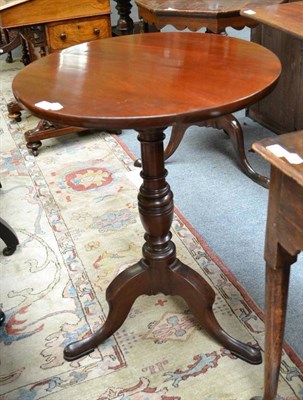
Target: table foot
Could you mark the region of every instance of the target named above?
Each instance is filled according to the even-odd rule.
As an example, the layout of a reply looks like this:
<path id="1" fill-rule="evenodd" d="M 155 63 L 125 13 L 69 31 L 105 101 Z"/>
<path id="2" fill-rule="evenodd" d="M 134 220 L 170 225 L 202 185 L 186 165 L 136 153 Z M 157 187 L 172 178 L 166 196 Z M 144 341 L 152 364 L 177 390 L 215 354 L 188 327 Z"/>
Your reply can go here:
<path id="1" fill-rule="evenodd" d="M 172 275 L 171 280 L 172 294 L 180 295 L 187 303 L 191 312 L 201 324 L 201 326 L 210 336 L 214 338 L 233 354 L 247 362 L 253 364 L 258 364 L 262 363 L 262 358 L 260 350 L 252 346 L 241 342 L 235 339 L 225 332 L 219 324 L 213 312 L 212 307 L 215 300 L 215 293 L 211 286 L 195 271 L 178 260 L 175 266 L 171 270 Z"/>
<path id="2" fill-rule="evenodd" d="M 26 146 L 30 151 L 31 149 L 32 153 L 35 157 L 38 156 L 39 150 L 39 148 L 42 146 L 42 142 L 40 141 L 36 141 L 38 142 L 34 142 L 26 143 Z"/>
<path id="3" fill-rule="evenodd" d="M 0 326 L 4 323 L 5 319 L 5 314 L 1 308 L 0 310 Z"/>
<path id="4" fill-rule="evenodd" d="M 231 114 L 230 114 L 217 118 L 215 121 L 217 129 L 223 129 L 225 133 L 229 136 L 231 140 L 239 162 L 243 172 L 250 178 L 255 182 L 264 187 L 269 189 L 269 179 L 266 177 L 261 175 L 254 170 L 249 163 L 246 156 L 244 146 L 243 131 L 241 126 L 237 119 Z"/>
<path id="5" fill-rule="evenodd" d="M 20 122 L 21 120 L 21 113 L 22 109 L 17 102 L 13 101 L 12 101 L 8 103 L 7 108 L 8 112 L 8 116 L 10 119 L 14 119 L 16 122 Z"/>
<path id="6" fill-rule="evenodd" d="M 4 256 L 8 256 L 12 255 L 15 251 L 19 242 L 17 235 L 7 222 L 0 218 L 0 238 L 3 240 L 7 247 L 6 246 L 3 250 L 3 254 Z"/>
<path id="7" fill-rule="evenodd" d="M 125 320 L 136 298 L 143 294 L 150 294 L 149 286 L 148 271 L 146 267 L 142 262 L 138 262 L 124 271 L 115 278 L 106 290 L 106 298 L 109 305 L 109 312 L 106 320 L 103 326 L 93 334 L 79 341 L 71 343 L 64 348 L 64 358 L 68 361 L 72 361 L 90 353 L 99 345 L 109 337 L 115 333 Z"/>
<path id="8" fill-rule="evenodd" d="M 17 246 L 12 246 L 14 247 L 5 247 L 3 250 L 3 255 L 5 256 L 9 256 L 13 254 L 16 250 Z"/>

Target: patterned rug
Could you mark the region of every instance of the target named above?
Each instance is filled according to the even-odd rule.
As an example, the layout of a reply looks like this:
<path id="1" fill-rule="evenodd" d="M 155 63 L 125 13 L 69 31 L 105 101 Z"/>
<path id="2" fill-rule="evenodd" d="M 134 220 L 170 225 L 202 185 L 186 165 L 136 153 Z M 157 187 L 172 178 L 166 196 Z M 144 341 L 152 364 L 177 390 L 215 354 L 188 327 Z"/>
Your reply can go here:
<path id="1" fill-rule="evenodd" d="M 118 137 L 104 133 L 74 134 L 44 142 L 39 156 L 35 158 L 28 151 L 24 143 L 23 132 L 36 124 L 37 120 L 24 111 L 21 124 L 7 119 L 6 104 L 11 98 L 10 82 L 20 67 L 19 62 L 9 65 L 1 61 L 1 160 L 1 214 L 17 232 L 20 244 L 12 256 L 0 256 L 1 279 L 1 304 L 6 314 L 6 321 L 0 331 L 1 347 L 0 400 L 34 400 L 44 398 L 51 400 L 73 399 L 90 400 L 247 400 L 254 395 L 261 395 L 263 384 L 263 365 L 252 366 L 236 358 L 206 335 L 202 327 L 197 326 L 184 301 L 176 296 L 142 296 L 135 303 L 126 321 L 114 336 L 104 342 L 97 350 L 77 361 L 68 362 L 63 359 L 63 348 L 70 342 L 84 337 L 101 326 L 107 315 L 106 288 L 114 277 L 141 257 L 143 231 L 137 212 L 137 185 L 139 178 L 132 159 Z M 234 337 L 246 343 L 256 344 L 264 349 L 264 325 L 259 311 L 227 269 L 176 209 L 172 230 L 179 258 L 201 274 L 212 286 L 217 294 L 214 311 L 221 326 Z M 297 357 L 286 347 L 283 355 L 278 400 L 303 399 L 303 375 Z"/>

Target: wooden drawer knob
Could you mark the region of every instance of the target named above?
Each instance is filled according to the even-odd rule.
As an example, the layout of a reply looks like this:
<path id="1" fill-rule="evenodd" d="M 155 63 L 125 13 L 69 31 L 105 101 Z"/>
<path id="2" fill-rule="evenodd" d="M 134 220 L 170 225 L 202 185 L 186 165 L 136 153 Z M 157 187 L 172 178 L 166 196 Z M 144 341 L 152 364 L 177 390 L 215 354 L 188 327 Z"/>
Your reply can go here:
<path id="1" fill-rule="evenodd" d="M 61 33 L 60 36 L 61 40 L 64 41 L 65 41 L 67 37 L 66 33 Z"/>
<path id="2" fill-rule="evenodd" d="M 99 36 L 100 34 L 100 29 L 98 28 L 94 28 L 93 31 L 96 36 Z"/>

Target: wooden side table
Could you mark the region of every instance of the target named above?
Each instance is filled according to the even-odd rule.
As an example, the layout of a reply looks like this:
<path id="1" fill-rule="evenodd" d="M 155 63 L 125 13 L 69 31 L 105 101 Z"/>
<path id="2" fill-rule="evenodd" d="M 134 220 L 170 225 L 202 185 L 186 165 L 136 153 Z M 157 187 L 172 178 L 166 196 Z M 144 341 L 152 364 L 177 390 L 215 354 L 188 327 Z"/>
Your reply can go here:
<path id="1" fill-rule="evenodd" d="M 193 1 L 185 0 L 135 0 L 138 10 L 139 17 L 144 21 L 146 33 L 150 25 L 154 25 L 159 30 L 168 25 L 172 25 L 179 30 L 183 30 L 187 28 L 192 31 L 196 31 L 202 28 L 206 28 L 206 32 L 218 34 L 225 33 L 226 27 L 231 27 L 235 29 L 242 29 L 246 26 L 253 27 L 257 25 L 257 22 L 243 15 L 240 15 L 240 10 L 251 2 L 247 0 L 224 0 L 219 3 L 212 0 Z M 200 121 L 195 125 L 203 127 L 212 127 L 217 129 L 221 129 L 230 137 L 240 166 L 243 172 L 254 181 L 263 186 L 268 187 L 269 182 L 267 178 L 257 173 L 249 163 L 245 154 L 243 130 L 237 119 L 231 114 L 216 118 L 206 121 Z M 167 159 L 176 151 L 182 140 L 186 131 L 191 125 L 176 123 L 172 128 L 170 139 L 165 152 L 165 159 Z M 258 0 L 255 4 L 279 4 L 284 0 L 270 0 L 262 1 Z"/>
<path id="2" fill-rule="evenodd" d="M 91 352 L 118 329 L 126 318 L 136 298 L 142 294 L 152 295 L 161 292 L 167 295 L 179 295 L 184 298 L 193 314 L 208 333 L 234 354 L 251 363 L 261 363 L 260 351 L 253 346 L 243 343 L 228 335 L 218 323 L 212 310 L 215 294 L 210 285 L 197 273 L 178 259 L 170 230 L 174 212 L 173 194 L 166 180 L 167 173 L 164 163 L 164 129 L 178 121 L 185 124 L 209 119 L 214 115 L 219 116 L 244 107 L 269 93 L 275 85 L 280 73 L 280 63 L 277 57 L 267 50 L 250 42 L 218 35 L 205 35 L 189 33 L 171 32 L 123 36 L 91 42 L 64 50 L 59 54 L 55 53 L 41 59 L 19 72 L 13 82 L 13 91 L 17 100 L 34 115 L 60 123 L 69 124 L 86 128 L 134 129 L 138 131 L 141 148 L 143 183 L 140 188 L 138 197 L 139 213 L 145 232 L 141 260 L 125 270 L 112 281 L 107 290 L 106 297 L 109 304 L 109 313 L 103 327 L 81 340 L 70 344 L 63 350 L 66 360 L 73 360 Z M 70 89 L 74 82 L 78 82 L 76 96 L 71 96 Z M 142 87 L 149 95 L 142 101 Z M 31 90 L 32 82 L 36 82 L 36 91 Z M 41 98 L 48 102 L 40 105 Z M 75 68 L 79 59 L 79 64 L 82 68 Z M 95 101 L 90 101 L 93 92 Z M 207 57 L 208 63 L 203 62 Z"/>
<path id="3" fill-rule="evenodd" d="M 303 160 L 303 131 L 281 135 L 280 137 L 263 140 L 254 144 L 253 149 L 271 163 L 271 174 L 265 247 L 266 273 L 265 352 L 265 381 L 264 400 L 274 400 L 277 392 L 278 381 L 281 359 L 287 303 L 290 267 L 296 260 L 299 252 L 303 250 L 303 164 L 292 164 L 283 157 L 279 158 L 269 150 L 267 146 L 278 145 L 292 153 L 297 153 Z M 261 400 L 259 396 L 251 400 Z"/>

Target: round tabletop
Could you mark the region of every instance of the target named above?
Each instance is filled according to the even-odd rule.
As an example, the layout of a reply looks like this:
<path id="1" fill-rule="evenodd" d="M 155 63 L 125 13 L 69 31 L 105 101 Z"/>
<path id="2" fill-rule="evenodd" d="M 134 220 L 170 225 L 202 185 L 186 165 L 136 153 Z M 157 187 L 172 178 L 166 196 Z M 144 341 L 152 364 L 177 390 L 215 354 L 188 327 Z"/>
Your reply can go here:
<path id="1" fill-rule="evenodd" d="M 46 119 L 52 122 L 88 128 L 129 128 L 138 129 L 151 126 L 165 127 L 179 122 L 192 123 L 209 119 L 244 108 L 264 97 L 274 86 L 281 71 L 280 61 L 273 53 L 257 44 L 231 37 L 209 34 L 177 32 L 161 32 L 117 37 L 80 44 L 42 58 L 29 65 L 19 72 L 13 81 L 13 92 L 18 102 L 39 118 Z"/>

